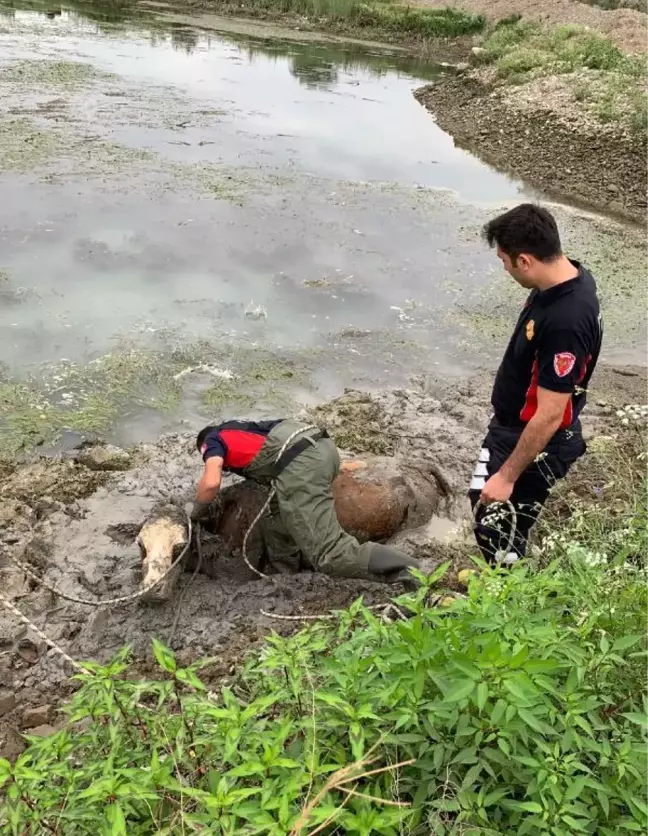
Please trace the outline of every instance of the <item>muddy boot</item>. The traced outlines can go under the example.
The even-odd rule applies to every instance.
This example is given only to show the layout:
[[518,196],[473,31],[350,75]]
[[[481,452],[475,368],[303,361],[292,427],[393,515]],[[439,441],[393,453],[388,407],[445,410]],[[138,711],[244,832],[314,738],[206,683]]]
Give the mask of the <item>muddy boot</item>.
[[419,568],[420,564],[418,560],[392,547],[379,544],[372,544],[368,567],[370,572],[379,576],[379,579],[391,583],[401,583],[409,590],[417,590],[421,583],[409,573],[409,568]]

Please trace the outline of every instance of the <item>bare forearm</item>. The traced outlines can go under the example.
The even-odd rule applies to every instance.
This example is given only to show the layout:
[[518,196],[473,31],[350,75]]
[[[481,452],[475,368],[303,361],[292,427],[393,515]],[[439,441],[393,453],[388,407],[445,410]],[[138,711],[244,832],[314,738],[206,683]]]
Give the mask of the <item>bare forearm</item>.
[[196,501],[203,503],[211,503],[216,497],[220,488],[220,483],[214,484],[207,483],[201,480],[198,485],[196,495]]
[[560,425],[561,417],[548,417],[541,415],[536,415],[528,423],[521,435],[512,453],[500,469],[500,473],[507,481],[515,482],[523,472],[545,448]]

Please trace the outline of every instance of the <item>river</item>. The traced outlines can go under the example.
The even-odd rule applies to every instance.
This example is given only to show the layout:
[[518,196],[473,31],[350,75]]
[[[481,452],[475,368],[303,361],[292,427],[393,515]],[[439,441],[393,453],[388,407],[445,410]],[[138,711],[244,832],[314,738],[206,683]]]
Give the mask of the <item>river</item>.
[[[412,91],[450,69],[363,45],[269,37],[249,25],[203,28],[156,14],[130,19],[98,4],[80,7],[0,5],[0,333],[0,456],[34,445],[75,444],[80,435],[95,432],[125,444],[148,439],[164,431],[198,426],[210,417],[283,413],[354,387],[406,386],[416,374],[461,375],[492,366],[522,298],[479,236],[483,221],[503,207],[538,195],[457,147],[413,97]],[[611,323],[624,321],[644,255],[640,232],[566,207],[556,207],[568,241],[601,272]],[[639,338],[641,322],[611,340],[612,346],[633,347]],[[625,263],[617,265],[615,248],[622,237]]]

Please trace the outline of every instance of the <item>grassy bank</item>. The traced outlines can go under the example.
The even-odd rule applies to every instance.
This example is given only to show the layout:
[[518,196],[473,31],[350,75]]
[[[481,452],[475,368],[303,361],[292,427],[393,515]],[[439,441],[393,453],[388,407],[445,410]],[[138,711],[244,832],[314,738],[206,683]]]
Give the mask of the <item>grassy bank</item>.
[[281,20],[328,31],[355,35],[366,39],[394,41],[407,43],[436,38],[452,38],[475,33],[484,29],[485,17],[480,14],[472,14],[448,7],[431,9],[410,7],[393,3],[388,0],[290,0],[212,0],[196,0],[193,9],[203,9],[220,14],[232,14],[245,17]]
[[646,83],[648,76],[645,58],[626,55],[606,37],[577,26],[545,26],[512,18],[499,24],[483,40],[481,49],[475,57],[476,64],[492,66],[497,81],[512,85],[527,85],[538,79],[558,77],[555,96],[556,105],[570,111],[573,107],[575,119],[584,110],[603,123],[615,123],[637,135],[646,137],[647,105]]
[[[442,609],[425,606],[426,590],[406,600],[411,616],[387,622],[358,602],[335,620],[318,623],[286,639],[273,635],[227,686],[211,693],[199,678],[200,666],[181,667],[170,651],[156,643],[154,650],[161,674],[148,683],[129,679],[127,650],[105,668],[94,665],[67,709],[68,726],[49,738],[35,740],[13,766],[0,760],[4,800],[0,813],[1,834],[168,834],[183,833],[299,835],[322,833],[505,836],[528,834],[615,836],[646,831],[645,690],[646,604],[646,493],[632,411],[619,416],[623,435],[596,446],[587,467],[554,504],[539,552],[539,564],[507,572],[487,570],[472,580],[465,597]],[[443,584],[443,566],[427,583],[437,591]]]
[[600,7],[605,10],[624,9],[632,9],[646,13],[648,10],[648,3],[644,0],[585,0],[588,4]]

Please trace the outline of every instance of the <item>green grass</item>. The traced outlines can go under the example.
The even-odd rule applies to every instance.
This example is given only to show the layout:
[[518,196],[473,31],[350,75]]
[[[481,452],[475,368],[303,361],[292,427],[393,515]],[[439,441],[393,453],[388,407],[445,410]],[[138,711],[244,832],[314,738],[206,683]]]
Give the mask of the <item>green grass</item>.
[[616,836],[647,832],[648,812],[646,805],[646,484],[633,428],[626,435],[597,445],[593,465],[555,504],[540,547],[540,563],[507,571],[486,569],[471,581],[466,596],[441,609],[425,605],[430,590],[442,588],[445,566],[439,568],[417,595],[400,599],[410,615],[386,621],[358,601],[331,621],[320,622],[285,639],[271,634],[227,685],[211,692],[199,676],[202,663],[182,668],[172,652],[156,641],[152,649],[160,670],[156,678],[144,682],[128,671],[128,649],[104,667],[91,663],[66,711],[67,726],[47,739],[35,739],[13,765],[0,759],[0,834],[140,836],[201,832],[220,836],[298,836],[345,833],[360,836]]
[[645,62],[637,57],[627,55],[606,37],[578,26],[566,25],[548,27],[532,22],[515,21],[498,25],[486,39],[483,46],[486,50],[484,60],[495,65],[499,75],[504,78],[513,74],[536,72],[540,74],[568,73],[581,69],[616,71],[632,77],[646,75]]
[[318,26],[348,29],[361,32],[368,37],[378,37],[386,35],[408,38],[456,37],[481,31],[485,25],[484,15],[469,14],[453,8],[429,9],[418,9],[376,0],[286,0],[215,0],[209,6],[215,10],[262,17],[281,17],[285,16],[303,18]]
[[483,42],[485,52],[478,56],[477,62],[493,66],[500,81],[512,84],[523,84],[545,76],[574,75],[576,82],[572,85],[575,101],[581,103],[603,123],[617,123],[627,126],[634,134],[646,134],[646,82],[648,75],[645,59],[625,54],[610,39],[581,27],[570,25],[552,26],[512,19],[498,23]]
[[635,134],[644,137],[648,131],[648,97],[644,90],[637,95],[636,103],[631,116],[630,127]]

